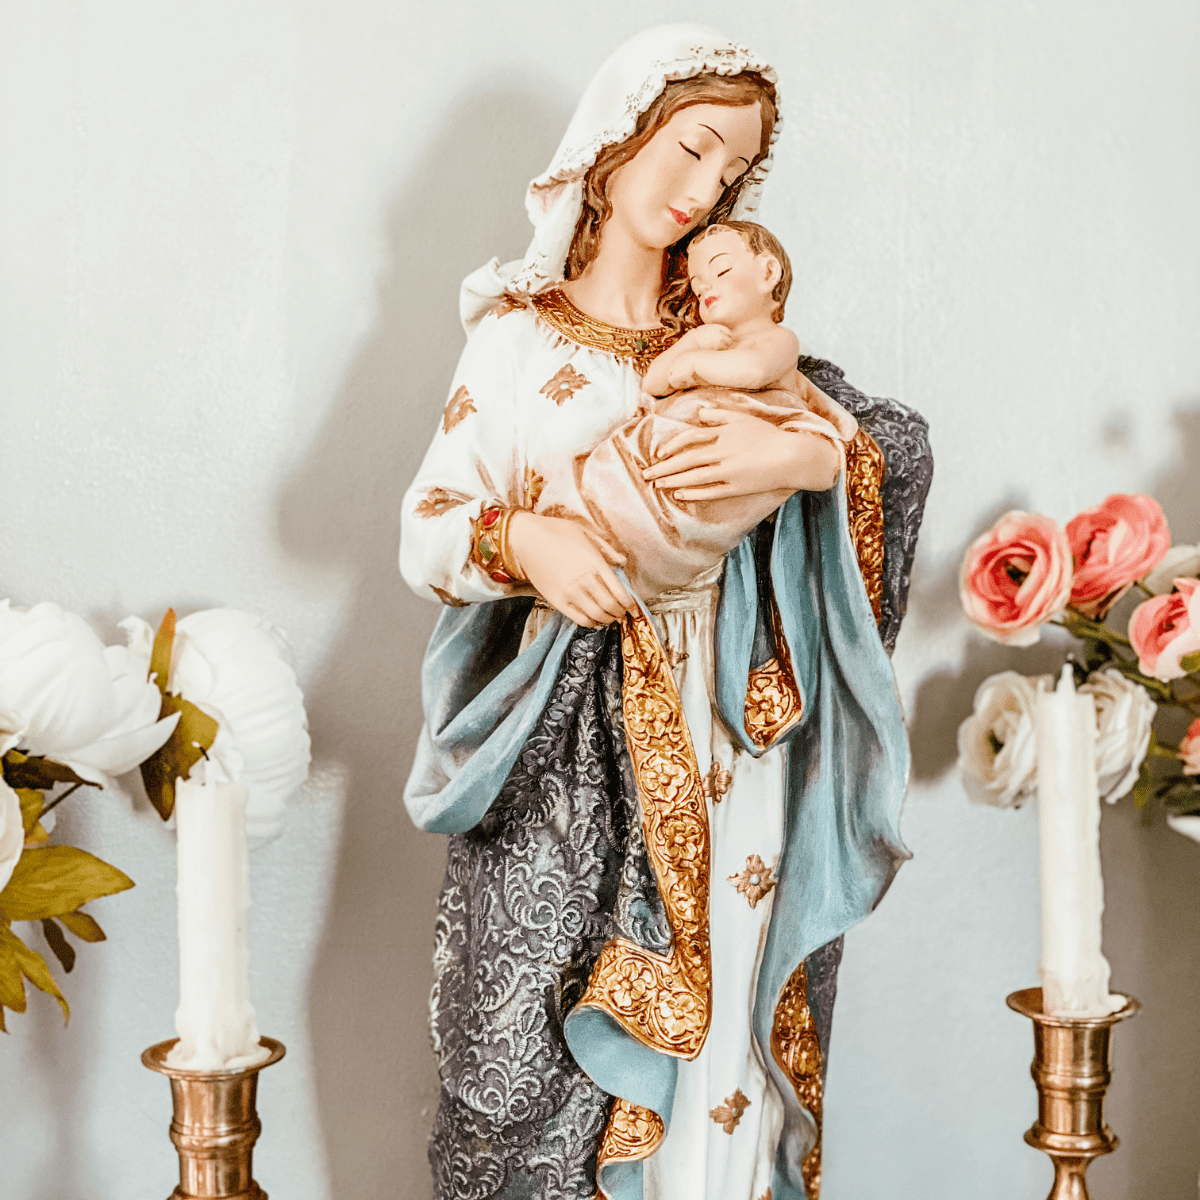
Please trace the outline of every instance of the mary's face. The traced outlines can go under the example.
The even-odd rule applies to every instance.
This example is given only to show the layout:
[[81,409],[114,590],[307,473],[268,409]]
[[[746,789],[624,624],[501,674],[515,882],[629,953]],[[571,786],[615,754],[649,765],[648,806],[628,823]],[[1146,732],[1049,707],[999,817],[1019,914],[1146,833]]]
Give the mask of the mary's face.
[[759,150],[762,136],[762,121],[759,103],[735,107],[700,103],[680,110],[651,138],[635,157],[612,174],[607,191],[613,210],[609,220],[619,226],[637,244],[654,249],[665,249],[701,222],[717,202],[725,188],[742,176]]

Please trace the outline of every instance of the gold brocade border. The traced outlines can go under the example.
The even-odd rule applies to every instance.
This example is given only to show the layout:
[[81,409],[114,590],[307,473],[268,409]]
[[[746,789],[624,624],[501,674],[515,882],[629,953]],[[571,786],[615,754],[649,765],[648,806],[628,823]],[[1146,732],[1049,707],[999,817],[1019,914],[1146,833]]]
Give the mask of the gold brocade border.
[[[661,1117],[652,1110],[635,1104],[618,1097],[615,1101],[599,1148],[597,1160],[597,1174],[604,1166],[617,1162],[631,1162],[646,1159],[659,1147],[665,1135],[665,1126]],[[607,1195],[598,1186],[597,1196]]]
[[575,307],[559,288],[532,296],[532,305],[539,318],[570,341],[582,346],[631,360],[640,374],[645,374],[654,358],[676,341],[681,334],[668,328],[634,330],[612,325],[596,320]]
[[623,711],[626,734],[641,803],[645,842],[674,940],[670,956],[656,954],[620,937],[604,945],[579,1006],[599,1008],[642,1044],[658,1052],[692,1060],[701,1052],[711,1021],[711,965],[708,914],[710,846],[705,789],[670,667],[649,620],[640,610],[622,621]]
[[846,488],[850,531],[869,600],[877,623],[881,616],[884,552],[884,522],[882,509],[881,488],[886,468],[884,454],[862,427],[847,446]]
[[777,605],[771,598],[771,618],[777,655],[749,672],[744,709],[744,722],[749,739],[760,749],[764,749],[799,721],[802,715],[802,703]]
[[814,1018],[808,1002],[806,969],[802,961],[795,969],[782,989],[776,1008],[770,1041],[772,1056],[792,1084],[799,1102],[813,1117],[817,1130],[816,1142],[801,1164],[801,1172],[808,1200],[819,1200],[821,1182],[822,1112],[823,1102],[822,1057]]

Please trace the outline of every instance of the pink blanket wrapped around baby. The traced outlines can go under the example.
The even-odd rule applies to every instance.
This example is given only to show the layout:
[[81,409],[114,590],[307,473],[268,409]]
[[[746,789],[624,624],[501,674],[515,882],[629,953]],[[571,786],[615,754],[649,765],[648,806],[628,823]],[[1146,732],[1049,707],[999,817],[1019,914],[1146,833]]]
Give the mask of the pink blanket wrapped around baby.
[[705,386],[659,398],[643,396],[643,413],[619,426],[587,454],[576,457],[572,478],[557,477],[546,484],[535,509],[541,514],[580,519],[601,542],[625,555],[624,569],[638,595],[645,601],[673,588],[685,586],[720,560],[792,493],[776,491],[718,500],[680,501],[668,490],[655,488],[642,479],[642,471],[656,461],[661,447],[684,428],[701,426],[700,409],[715,408],[760,418],[789,431],[817,433],[838,446],[845,464],[844,446],[858,432],[856,420],[797,371],[788,386],[752,391]]

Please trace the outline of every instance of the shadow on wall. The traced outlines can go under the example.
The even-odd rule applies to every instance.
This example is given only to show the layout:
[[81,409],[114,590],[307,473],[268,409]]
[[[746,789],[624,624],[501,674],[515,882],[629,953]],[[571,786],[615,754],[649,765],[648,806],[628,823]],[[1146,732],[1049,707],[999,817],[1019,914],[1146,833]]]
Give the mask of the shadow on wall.
[[376,321],[330,404],[327,419],[303,466],[288,483],[279,503],[280,534],[287,551],[305,561],[349,569],[357,583],[342,633],[306,695],[316,757],[343,765],[347,798],[333,896],[311,983],[310,1013],[319,1106],[335,1200],[430,1196],[426,1143],[439,1093],[427,1023],[436,898],[445,862],[445,839],[416,831],[403,809],[402,792],[421,722],[419,676],[422,654],[438,611],[403,585],[397,566],[400,503],[441,415],[463,339],[457,313],[460,280],[495,253],[503,259],[521,255],[531,234],[522,203],[526,183],[548,163],[570,113],[531,94],[482,89],[461,99],[388,215],[388,260],[378,294]]
[[[1123,1143],[1117,1154],[1098,1160],[1088,1172],[1093,1200],[1124,1200],[1132,1196],[1181,1197],[1194,1195],[1200,1159],[1194,1115],[1200,1108],[1200,1028],[1194,1020],[1200,975],[1200,846],[1168,829],[1162,808],[1138,812],[1127,799],[1103,810],[1101,837],[1106,896],[1105,952],[1113,966],[1113,989],[1131,991],[1144,1006],[1136,1019],[1120,1026],[1114,1038],[1114,1074],[1106,1116]],[[973,637],[957,670],[933,673],[918,688],[911,726],[914,781],[933,782],[954,768],[956,727],[970,713],[975,690],[987,676],[1008,668],[1027,675],[1056,671],[1069,640],[1045,636],[1037,646],[1020,651]],[[1200,541],[1200,494],[1194,464],[1200,460],[1200,407],[1188,406],[1175,415],[1176,466],[1161,475],[1147,490],[1162,503],[1176,543]],[[956,565],[931,579],[914,578],[913,609],[925,624],[961,620]],[[980,524],[980,533],[1006,509],[1021,505],[1005,503]]]

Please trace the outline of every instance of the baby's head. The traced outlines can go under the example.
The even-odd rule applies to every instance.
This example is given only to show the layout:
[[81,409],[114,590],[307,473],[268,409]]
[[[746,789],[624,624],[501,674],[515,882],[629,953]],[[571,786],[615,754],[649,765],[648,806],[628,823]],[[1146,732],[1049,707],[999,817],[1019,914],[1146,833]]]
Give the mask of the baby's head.
[[708,226],[691,241],[688,252],[689,281],[697,299],[701,320],[705,323],[719,323],[734,328],[763,315],[769,315],[776,322],[781,322],[792,276],[789,259],[778,239],[761,225],[744,221],[727,221]]

